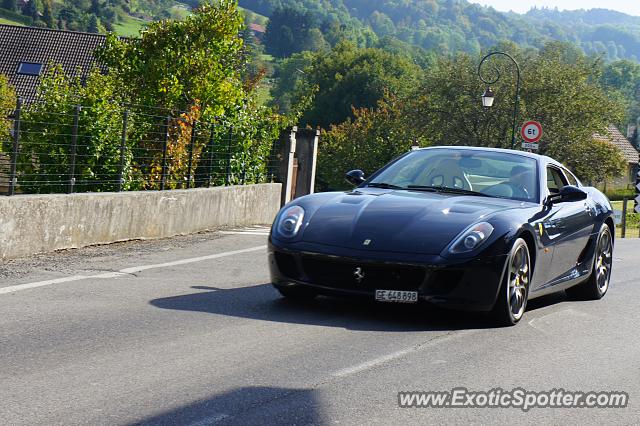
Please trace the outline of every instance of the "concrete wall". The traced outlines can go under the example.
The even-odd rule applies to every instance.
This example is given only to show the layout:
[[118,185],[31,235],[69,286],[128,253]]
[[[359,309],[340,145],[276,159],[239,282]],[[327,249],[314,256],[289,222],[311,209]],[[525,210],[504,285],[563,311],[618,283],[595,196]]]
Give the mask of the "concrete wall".
[[255,185],[162,191],[38,195],[19,195],[11,197],[0,197],[0,258],[5,259],[70,248],[135,239],[160,238],[229,226],[271,223],[280,206],[281,184],[261,184]]

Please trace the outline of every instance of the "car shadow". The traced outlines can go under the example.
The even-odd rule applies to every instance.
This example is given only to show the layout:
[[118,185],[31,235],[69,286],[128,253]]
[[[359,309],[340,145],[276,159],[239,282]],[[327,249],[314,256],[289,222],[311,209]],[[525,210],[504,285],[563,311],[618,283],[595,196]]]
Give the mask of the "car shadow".
[[319,409],[320,403],[314,389],[298,389],[274,387],[256,387],[239,388],[171,410],[128,424],[141,426],[205,425],[268,424],[272,425],[305,424],[321,424],[326,423],[321,417]]
[[[401,332],[424,331],[441,331],[494,328],[495,324],[490,316],[484,313],[464,312],[443,309],[426,303],[412,304],[386,304],[358,299],[319,297],[311,301],[299,301],[282,298],[270,284],[262,284],[252,286],[228,289],[194,285],[192,289],[200,291],[189,294],[156,299],[149,302],[152,306],[165,309],[199,312],[264,321],[334,327],[365,331]],[[532,301],[534,310],[545,305],[543,300],[541,306],[538,300]]]
[[566,295],[564,291],[558,291],[560,292],[553,293],[530,300],[527,304],[527,311],[533,311],[561,303],[566,302],[574,302],[575,300],[571,299]]

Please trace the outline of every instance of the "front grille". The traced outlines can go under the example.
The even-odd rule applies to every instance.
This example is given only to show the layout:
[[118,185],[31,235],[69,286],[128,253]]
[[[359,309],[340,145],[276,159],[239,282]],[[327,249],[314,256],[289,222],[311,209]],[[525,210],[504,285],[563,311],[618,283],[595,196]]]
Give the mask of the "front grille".
[[[356,261],[347,261],[319,258],[311,256],[303,256],[302,261],[303,270],[309,283],[335,288],[364,291],[370,291],[378,289],[418,291],[424,280],[426,271],[424,268],[410,265],[360,263]],[[356,275],[362,275],[361,279]],[[359,273],[355,272],[359,268]]]
[[296,260],[294,256],[290,254],[280,252],[276,252],[275,257],[276,263],[280,272],[285,276],[292,279],[300,279],[300,274],[298,268],[296,264]]
[[441,270],[432,274],[426,287],[426,291],[429,295],[440,296],[446,295],[458,286],[464,275],[464,270]]

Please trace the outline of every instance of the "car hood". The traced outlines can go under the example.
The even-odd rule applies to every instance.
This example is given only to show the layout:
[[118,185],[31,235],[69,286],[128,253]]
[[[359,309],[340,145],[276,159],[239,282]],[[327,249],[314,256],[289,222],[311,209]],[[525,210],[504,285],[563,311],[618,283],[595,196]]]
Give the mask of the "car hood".
[[486,220],[496,213],[510,209],[522,208],[523,203],[517,201],[473,196],[463,196],[454,194],[405,191],[358,190],[350,193],[340,193],[322,203],[312,214],[301,238],[305,242],[331,245],[361,250],[388,251],[409,253],[440,254],[455,237],[472,224]]

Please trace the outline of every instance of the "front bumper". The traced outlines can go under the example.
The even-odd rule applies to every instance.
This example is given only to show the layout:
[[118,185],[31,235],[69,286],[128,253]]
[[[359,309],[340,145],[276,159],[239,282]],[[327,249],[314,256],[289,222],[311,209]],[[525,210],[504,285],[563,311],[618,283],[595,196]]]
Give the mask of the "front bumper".
[[[270,240],[268,254],[272,284],[277,287],[310,287],[319,294],[335,296],[358,296],[373,300],[376,289],[417,291],[420,300],[456,309],[483,311],[489,311],[494,306],[504,270],[506,255],[472,259],[452,260],[438,256],[360,251],[306,243],[281,245]],[[355,272],[358,267],[364,276],[360,279]]]

